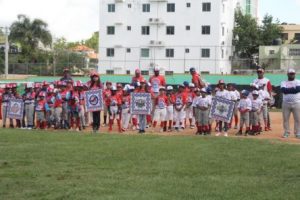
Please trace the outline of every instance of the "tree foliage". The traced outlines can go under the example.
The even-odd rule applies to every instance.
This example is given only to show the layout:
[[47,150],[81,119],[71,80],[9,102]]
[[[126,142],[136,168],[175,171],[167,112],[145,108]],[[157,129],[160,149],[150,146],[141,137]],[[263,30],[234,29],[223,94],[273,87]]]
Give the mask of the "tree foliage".
[[20,44],[20,45],[22,49],[22,55],[27,59],[24,59],[30,62],[31,61],[36,61],[37,57],[41,50],[40,45],[41,44],[45,47],[50,47],[52,43],[52,36],[49,30],[48,29],[48,24],[42,20],[40,19],[34,19],[32,20],[25,15],[18,15],[18,20],[13,23],[10,28],[10,33],[9,38],[10,42],[14,42]]
[[98,52],[99,44],[99,32],[95,32],[92,36],[92,37],[86,40],[85,41],[85,45],[93,49],[97,52]]
[[237,11],[235,15],[235,27],[233,31],[233,44],[235,47],[235,54],[242,58],[251,58],[253,55],[258,54],[260,45],[272,45],[274,40],[281,37],[282,29],[279,25],[278,21],[274,22],[273,16],[269,15],[265,15],[261,25],[258,24],[256,19],[249,15],[243,15],[241,11]]

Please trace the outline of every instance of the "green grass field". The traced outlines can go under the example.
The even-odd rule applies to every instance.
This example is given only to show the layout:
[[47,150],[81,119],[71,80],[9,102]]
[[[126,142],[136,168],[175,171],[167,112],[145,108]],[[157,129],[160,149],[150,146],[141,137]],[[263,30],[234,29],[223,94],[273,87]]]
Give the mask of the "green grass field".
[[274,141],[251,139],[180,136],[168,137],[147,135],[143,136],[113,135],[86,135],[73,133],[47,132],[0,129],[0,200],[37,199],[69,199],[73,200],[90,199],[122,199],[135,200],[147,199],[152,200],[179,199],[203,199],[207,200],[246,199],[252,200],[256,199],[285,200],[300,199],[300,145],[286,144]]

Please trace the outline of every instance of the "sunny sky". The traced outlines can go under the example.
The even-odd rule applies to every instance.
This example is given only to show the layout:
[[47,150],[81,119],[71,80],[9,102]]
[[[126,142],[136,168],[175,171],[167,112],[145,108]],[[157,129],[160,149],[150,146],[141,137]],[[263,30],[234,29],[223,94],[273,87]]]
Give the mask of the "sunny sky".
[[[40,18],[47,22],[52,33],[56,37],[65,36],[68,40],[73,41],[89,38],[93,32],[98,30],[98,4],[99,0],[0,0],[0,26],[8,26],[16,19],[18,14],[25,14],[32,18]],[[261,18],[266,12],[277,18],[282,22],[295,23],[300,23],[300,0],[259,0],[260,2],[259,9]]]

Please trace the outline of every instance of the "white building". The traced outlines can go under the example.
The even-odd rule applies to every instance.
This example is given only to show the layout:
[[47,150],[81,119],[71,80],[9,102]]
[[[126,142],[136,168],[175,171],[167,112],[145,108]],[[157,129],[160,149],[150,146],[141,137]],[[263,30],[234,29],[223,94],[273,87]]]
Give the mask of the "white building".
[[99,65],[99,73],[110,74],[133,74],[136,68],[140,68],[145,75],[151,72],[154,66],[160,67],[166,74],[179,73],[184,73],[188,71],[190,67],[195,67],[198,71],[216,74],[227,73],[231,73],[232,39],[232,32],[234,24],[234,10],[238,6],[237,1],[243,0],[100,0],[100,41],[99,50],[100,54]]
[[258,19],[259,15],[258,10],[259,5],[258,4],[258,0],[238,0],[238,7],[239,5],[241,9],[244,14],[246,14],[251,15],[257,19]]

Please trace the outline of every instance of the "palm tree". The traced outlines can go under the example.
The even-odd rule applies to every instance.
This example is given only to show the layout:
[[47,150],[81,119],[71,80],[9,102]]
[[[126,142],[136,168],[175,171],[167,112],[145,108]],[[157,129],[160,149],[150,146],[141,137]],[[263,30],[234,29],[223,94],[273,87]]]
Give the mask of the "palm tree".
[[34,54],[36,53],[39,48],[40,43],[41,44],[45,46],[43,47],[51,46],[52,42],[52,36],[49,30],[47,29],[48,25],[47,23],[39,19],[34,19],[33,21],[25,15],[18,15],[18,21],[16,21],[11,25],[10,30],[9,40],[20,44],[22,48],[22,54],[25,56],[29,56],[31,60],[32,59],[34,58]]

